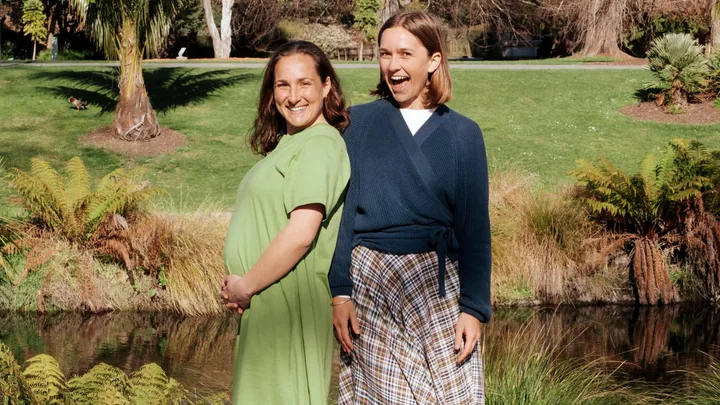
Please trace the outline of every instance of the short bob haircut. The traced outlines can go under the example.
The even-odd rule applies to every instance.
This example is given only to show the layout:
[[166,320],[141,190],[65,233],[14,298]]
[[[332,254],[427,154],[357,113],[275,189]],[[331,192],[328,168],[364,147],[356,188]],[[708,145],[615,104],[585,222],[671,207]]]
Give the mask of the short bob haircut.
[[323,114],[328,123],[342,133],[349,124],[349,116],[338,78],[329,59],[319,47],[309,41],[291,41],[279,47],[271,56],[265,70],[258,105],[258,111],[249,135],[249,143],[253,153],[265,156],[276,148],[282,135],[286,133],[287,127],[285,120],[275,107],[274,93],[275,79],[275,68],[279,60],[284,57],[299,54],[311,56],[314,62],[315,69],[323,83],[330,77],[331,88],[323,103]]
[[[415,36],[427,50],[429,56],[437,52],[441,54],[441,63],[435,72],[429,75],[428,79],[429,83],[426,101],[430,107],[449,102],[452,97],[452,83],[450,78],[446,47],[444,39],[444,29],[438,20],[429,13],[422,11],[405,11],[396,14],[386,21],[379,31],[378,40],[378,46],[380,44],[384,31],[390,28],[399,27],[403,28]],[[392,98],[392,94],[381,73],[380,81],[375,89],[370,93],[381,98]]]

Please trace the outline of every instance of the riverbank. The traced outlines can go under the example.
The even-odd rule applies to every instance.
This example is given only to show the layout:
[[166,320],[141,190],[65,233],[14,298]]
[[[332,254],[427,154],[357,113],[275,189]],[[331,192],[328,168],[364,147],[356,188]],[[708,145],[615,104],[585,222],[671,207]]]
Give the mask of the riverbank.
[[[90,252],[60,238],[50,236],[32,249],[19,249],[16,254],[6,255],[7,272],[0,271],[0,310],[39,312],[76,311],[93,312],[122,311],[163,311],[190,316],[223,314],[217,292],[225,273],[222,250],[229,219],[227,211],[199,211],[186,214],[155,213],[132,227],[128,234],[117,239],[129,241],[125,251],[96,249]],[[633,303],[634,299],[629,276],[629,256],[617,244],[614,237],[589,220],[587,214],[564,193],[543,192],[535,176],[512,171],[492,173],[490,206],[493,244],[492,298],[497,307],[517,305],[560,304]],[[135,267],[128,266],[128,261],[137,262]],[[136,265],[146,261],[147,267]]]

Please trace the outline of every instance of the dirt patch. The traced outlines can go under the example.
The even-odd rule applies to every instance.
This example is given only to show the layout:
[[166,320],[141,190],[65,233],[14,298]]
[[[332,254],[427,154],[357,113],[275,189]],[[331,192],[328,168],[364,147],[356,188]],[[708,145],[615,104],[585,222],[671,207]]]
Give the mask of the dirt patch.
[[605,65],[636,66],[643,66],[647,65],[647,59],[633,58],[628,59],[618,59],[610,61],[590,61],[582,63],[588,65]]
[[95,147],[112,151],[132,157],[155,156],[170,152],[185,144],[186,138],[184,134],[167,128],[161,128],[161,133],[156,137],[148,141],[131,142],[118,139],[113,136],[114,131],[111,126],[106,126],[97,129],[83,136],[80,141],[83,145],[90,145]]
[[619,110],[622,114],[644,121],[649,121],[665,123],[694,124],[709,124],[720,123],[720,109],[713,107],[713,102],[706,102],[694,104],[689,104],[685,111],[679,114],[668,113],[665,107],[659,107],[653,102],[644,102],[625,106]]

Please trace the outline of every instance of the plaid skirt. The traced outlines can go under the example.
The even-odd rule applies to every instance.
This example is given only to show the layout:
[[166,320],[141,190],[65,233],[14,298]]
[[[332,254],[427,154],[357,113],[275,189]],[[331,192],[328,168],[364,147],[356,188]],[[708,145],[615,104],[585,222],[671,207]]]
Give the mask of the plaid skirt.
[[341,353],[341,369],[339,379],[339,405],[362,404],[433,404],[437,405],[470,404],[484,404],[483,370],[480,350],[476,347],[471,357],[458,366],[455,362],[458,354],[454,350],[455,327],[460,313],[458,301],[460,287],[457,264],[448,260],[446,275],[446,297],[439,297],[437,254],[433,253],[398,255],[385,254],[358,245],[352,253],[351,273],[353,284],[353,298],[362,334],[354,340],[353,353]]

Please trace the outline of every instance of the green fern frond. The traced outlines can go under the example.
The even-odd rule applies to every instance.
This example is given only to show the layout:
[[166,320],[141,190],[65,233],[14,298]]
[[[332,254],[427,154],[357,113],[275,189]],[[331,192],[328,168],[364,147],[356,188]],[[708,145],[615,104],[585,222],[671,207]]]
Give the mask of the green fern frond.
[[661,192],[662,182],[658,177],[658,160],[657,156],[653,154],[649,154],[641,161],[639,175],[642,180],[645,197],[649,200],[655,200],[660,192]]
[[39,158],[31,158],[31,171],[32,175],[45,185],[46,189],[47,197],[56,208],[63,219],[66,217],[70,208],[65,192],[65,188],[60,174],[47,162]]
[[66,189],[68,202],[71,207],[73,207],[79,202],[86,198],[90,192],[90,181],[87,169],[82,160],[78,157],[74,157],[68,161],[67,166],[68,183]]
[[10,176],[10,182],[11,188],[21,196],[25,208],[35,217],[39,219],[51,229],[55,229],[61,226],[62,222],[62,214],[55,205],[45,184],[36,177],[17,169],[12,169]]
[[135,393],[134,402],[152,405],[160,405],[164,403],[165,395],[169,381],[167,376],[159,365],[152,363],[144,366],[133,374],[130,379],[135,388]]
[[36,398],[43,404],[60,405],[68,404],[69,392],[66,384],[65,377],[61,371],[57,362],[53,357],[45,354],[40,354],[31,358],[26,361],[26,367],[23,373],[28,386]]
[[119,391],[117,387],[110,385],[104,385],[102,389],[98,391],[95,397],[95,403],[99,404],[108,405],[136,405],[145,404],[141,402],[137,403],[133,402]]
[[98,399],[100,395],[110,395],[112,390],[108,390],[108,385],[121,394],[123,398],[131,398],[134,394],[134,389],[130,381],[125,374],[120,369],[102,363],[97,365],[81,377],[76,377],[70,380],[67,385],[71,393],[72,399],[79,405],[92,405],[102,403]]
[[203,398],[195,403],[197,405],[224,405],[230,401],[230,397],[225,393],[219,393]]
[[179,382],[172,378],[168,378],[162,368],[155,363],[151,363],[144,366],[139,370],[133,373],[130,380],[135,388],[135,395],[132,402],[139,404],[156,405],[178,405],[188,401],[188,392],[183,388]]
[[170,405],[180,405],[186,403],[188,400],[188,392],[176,379],[170,378],[164,393],[166,400],[165,404]]
[[28,387],[22,372],[13,355],[7,347],[0,341],[0,399],[4,399],[3,404],[34,405],[39,405],[40,403],[33,395],[31,390]]

